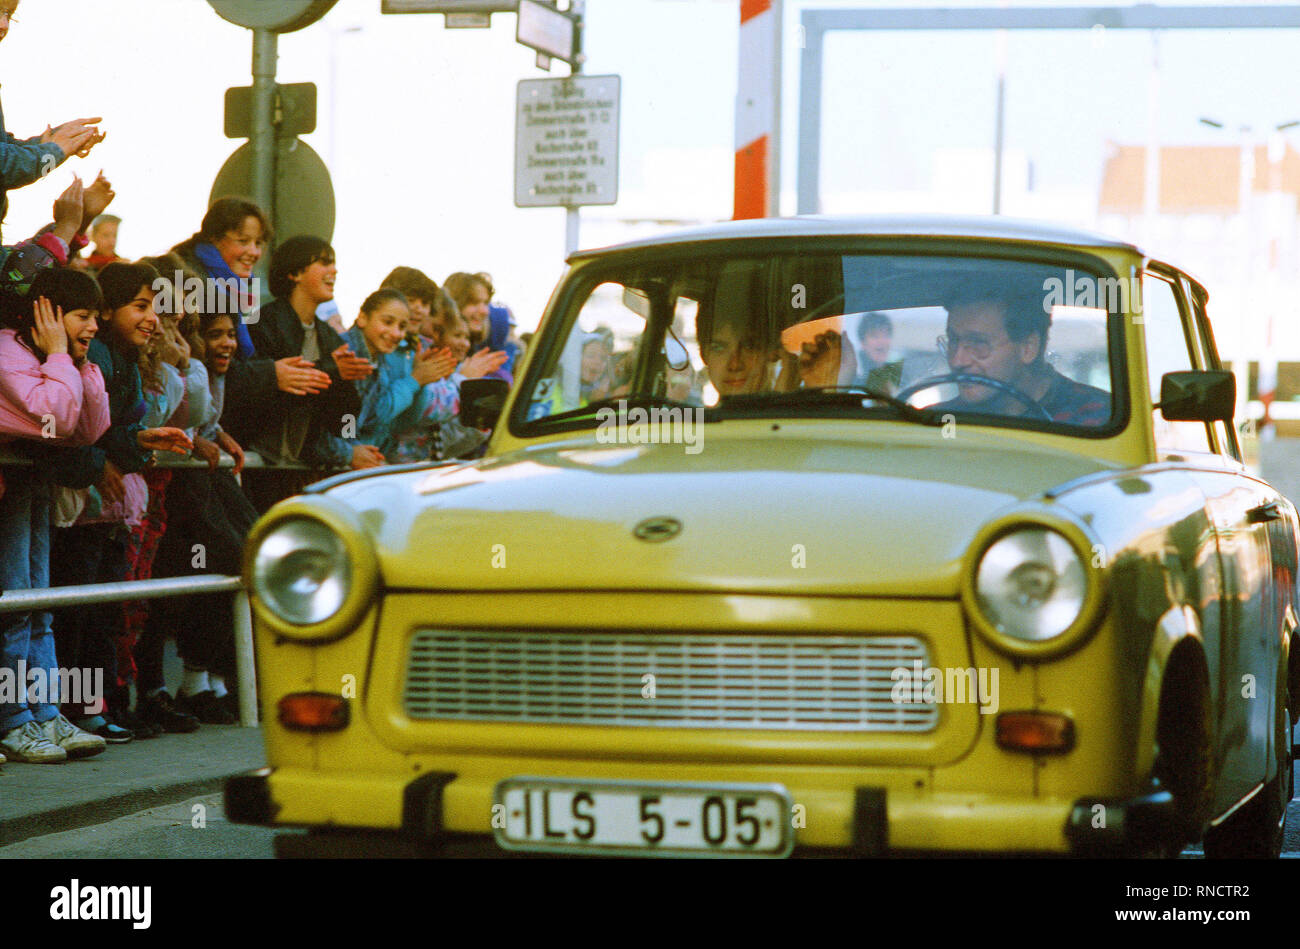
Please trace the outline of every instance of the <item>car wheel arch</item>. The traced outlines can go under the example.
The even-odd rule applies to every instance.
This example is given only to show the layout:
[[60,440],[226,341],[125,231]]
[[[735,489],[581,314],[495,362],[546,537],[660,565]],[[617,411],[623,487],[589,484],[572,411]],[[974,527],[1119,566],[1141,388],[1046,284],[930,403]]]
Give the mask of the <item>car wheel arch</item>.
[[1185,833],[1193,840],[1211,814],[1213,781],[1212,726],[1209,668],[1205,655],[1199,620],[1190,606],[1172,606],[1153,627],[1145,678],[1136,757],[1138,777],[1175,785],[1167,789],[1184,802]]

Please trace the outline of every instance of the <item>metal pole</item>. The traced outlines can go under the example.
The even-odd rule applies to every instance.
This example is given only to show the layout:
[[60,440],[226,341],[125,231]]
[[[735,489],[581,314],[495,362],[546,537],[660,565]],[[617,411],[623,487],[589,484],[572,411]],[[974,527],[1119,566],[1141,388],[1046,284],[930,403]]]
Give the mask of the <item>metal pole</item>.
[[240,724],[245,727],[256,727],[258,723],[255,656],[249,597],[246,591],[242,589],[234,596],[233,619],[239,694]]
[[783,57],[785,14],[784,0],[772,0],[771,12],[774,18],[773,63],[770,92],[772,105],[773,125],[769,145],[767,217],[781,217],[781,148],[783,121]]
[[338,85],[338,79],[339,31],[331,29],[330,36],[329,81],[330,89],[330,127],[328,159],[329,170],[333,173],[338,174],[337,157],[337,123],[339,94]]
[[9,591],[0,595],[0,614],[49,610],[86,605],[209,593],[233,592],[241,589],[241,578],[216,575],[201,575],[192,577],[182,577]]
[[1154,30],[1149,33],[1150,51],[1147,90],[1147,142],[1144,154],[1144,192],[1142,238],[1147,251],[1152,252],[1157,245],[1156,234],[1161,176],[1159,127],[1160,111],[1160,83],[1159,32]]
[[277,62],[278,35],[270,30],[258,29],[254,31],[252,124],[250,141],[252,150],[252,199],[268,216],[271,221],[275,221],[274,193],[275,159],[274,99]]
[[[1005,71],[1000,68],[997,81],[995,129],[993,197],[992,213],[998,215],[1002,213],[1002,195],[1005,107]],[[999,33],[999,43],[1005,43],[1005,33]]]
[[580,236],[580,209],[572,206],[566,206],[566,227],[565,250],[566,258],[578,249]]
[[[585,3],[581,0],[572,0],[568,11],[576,17],[574,61],[571,65],[571,76],[580,75],[585,57],[583,51]],[[578,249],[580,240],[581,210],[576,206],[565,206],[566,222],[565,251],[566,258]]]
[[811,11],[804,10],[801,15],[803,47],[800,70],[799,151],[797,174],[797,214],[818,214],[820,210],[820,160],[822,127],[822,93],[823,35],[820,17]]

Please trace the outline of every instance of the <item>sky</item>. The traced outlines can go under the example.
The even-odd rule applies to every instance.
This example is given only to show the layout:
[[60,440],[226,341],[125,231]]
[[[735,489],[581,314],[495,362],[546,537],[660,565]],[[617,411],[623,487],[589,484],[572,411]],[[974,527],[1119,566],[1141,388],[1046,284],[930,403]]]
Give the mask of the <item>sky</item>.
[[[304,139],[330,163],[338,204],[339,302],[347,321],[393,265],[417,266],[439,281],[455,270],[489,271],[524,329],[535,325],[563,268],[565,223],[560,209],[515,209],[513,202],[515,83],[544,76],[531,51],[514,42],[514,15],[496,15],[491,30],[446,30],[441,15],[381,16],[379,0],[342,0],[320,23],[280,38],[279,79],[319,85],[319,130]],[[197,230],[216,172],[240,143],[222,135],[223,91],[250,82],[252,33],[221,20],[203,0],[22,0],[16,23],[0,49],[0,81],[7,128],[22,137],[72,118],[102,114],[109,137],[88,159],[70,161],[46,181],[13,193],[4,235],[12,243],[49,221],[52,200],[78,170],[88,182],[103,167],[119,193],[112,211],[124,219],[119,250],[131,257],[162,252]],[[604,244],[631,231],[624,218],[720,219],[731,214],[739,0],[588,0],[585,72],[622,75],[620,203],[585,211],[580,245]],[[994,34],[833,34],[827,44],[823,186],[826,193],[926,189],[940,149],[990,147],[993,138]],[[1108,141],[1142,143],[1146,135],[1146,78],[1152,43],[1145,32],[1013,33],[1008,41],[1007,148],[1025,152],[1042,187],[1096,191]],[[1235,133],[1198,124],[1201,115],[1261,129],[1300,117],[1300,106],[1285,95],[1300,86],[1295,32],[1245,30],[1168,34],[1161,37],[1160,137],[1167,145],[1235,141]],[[798,100],[797,20],[802,7],[897,5],[786,0],[783,212],[793,214]]]

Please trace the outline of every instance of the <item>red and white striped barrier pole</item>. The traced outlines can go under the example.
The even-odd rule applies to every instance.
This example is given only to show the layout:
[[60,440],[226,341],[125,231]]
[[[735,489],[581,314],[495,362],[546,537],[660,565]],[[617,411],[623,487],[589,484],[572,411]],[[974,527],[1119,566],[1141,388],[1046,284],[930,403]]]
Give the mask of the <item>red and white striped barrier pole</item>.
[[739,73],[735,127],[736,144],[734,218],[738,220],[779,216],[780,165],[779,150],[781,100],[783,0],[740,0]]

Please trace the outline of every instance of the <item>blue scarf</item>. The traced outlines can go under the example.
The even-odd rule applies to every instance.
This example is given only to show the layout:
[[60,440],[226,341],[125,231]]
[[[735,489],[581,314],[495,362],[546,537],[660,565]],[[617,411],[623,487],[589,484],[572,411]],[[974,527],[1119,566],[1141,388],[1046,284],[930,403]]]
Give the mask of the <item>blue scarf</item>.
[[[195,255],[208,271],[211,278],[222,280],[238,280],[240,288],[248,286],[246,279],[237,277],[215,246],[209,243],[199,243],[195,249]],[[255,349],[241,313],[235,313],[235,326],[238,344],[238,354],[246,359],[255,356]],[[256,306],[259,301],[251,299],[251,305]],[[245,303],[250,301],[240,301]]]

